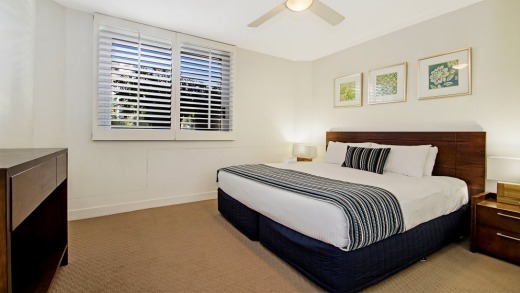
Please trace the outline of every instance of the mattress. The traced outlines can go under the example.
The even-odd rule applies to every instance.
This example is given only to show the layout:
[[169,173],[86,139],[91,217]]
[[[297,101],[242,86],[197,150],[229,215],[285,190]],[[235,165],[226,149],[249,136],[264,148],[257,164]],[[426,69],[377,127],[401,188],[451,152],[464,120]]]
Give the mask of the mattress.
[[[270,166],[300,171],[328,178],[381,187],[393,193],[398,200],[402,210],[406,230],[440,216],[445,215],[457,210],[468,202],[467,187],[464,181],[455,178],[442,176],[433,176],[417,178],[391,173],[377,174],[339,166],[334,164],[315,162],[300,162],[300,163],[270,164]],[[309,237],[325,242],[339,248],[347,246],[350,240],[347,224],[343,211],[335,205],[269,186],[225,172],[220,171],[218,175],[219,188],[249,208],[289,228]]]

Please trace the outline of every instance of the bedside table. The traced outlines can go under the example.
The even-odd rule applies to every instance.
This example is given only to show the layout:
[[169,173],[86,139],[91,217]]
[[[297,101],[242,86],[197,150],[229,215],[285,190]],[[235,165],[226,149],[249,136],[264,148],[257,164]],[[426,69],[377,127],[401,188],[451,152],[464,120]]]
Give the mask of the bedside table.
[[470,250],[473,252],[482,252],[520,265],[520,206],[496,202],[496,193],[489,193],[485,192],[471,197],[471,239]]

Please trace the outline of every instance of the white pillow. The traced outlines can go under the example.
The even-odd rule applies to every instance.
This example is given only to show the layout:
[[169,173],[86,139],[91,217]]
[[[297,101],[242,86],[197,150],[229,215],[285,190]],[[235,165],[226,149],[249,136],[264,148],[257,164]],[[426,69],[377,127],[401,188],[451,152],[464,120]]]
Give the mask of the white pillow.
[[337,164],[341,165],[345,160],[346,153],[347,149],[347,146],[358,147],[365,147],[370,148],[372,144],[368,142],[364,143],[345,143],[339,142],[329,141],[327,149],[322,162]]
[[438,149],[439,148],[431,146],[429,150],[425,164],[424,173],[423,175],[426,176],[432,176],[433,169],[435,164],[437,153],[438,155]]
[[427,158],[431,145],[404,146],[400,145],[382,145],[373,143],[372,147],[377,147],[392,148],[387,159],[384,169],[385,172],[389,172],[396,173],[412,177],[423,177],[425,169],[426,158]]

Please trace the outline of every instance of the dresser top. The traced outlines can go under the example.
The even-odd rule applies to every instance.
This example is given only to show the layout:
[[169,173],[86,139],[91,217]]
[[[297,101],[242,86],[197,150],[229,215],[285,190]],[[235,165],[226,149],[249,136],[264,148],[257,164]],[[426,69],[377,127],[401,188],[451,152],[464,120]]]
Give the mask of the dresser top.
[[488,199],[478,203],[479,206],[483,206],[497,209],[510,211],[513,212],[520,213],[520,206],[497,202],[496,199]]
[[67,148],[28,148],[26,149],[0,149],[0,169],[8,169],[25,164],[32,165],[36,165],[49,158],[54,157],[67,152]]

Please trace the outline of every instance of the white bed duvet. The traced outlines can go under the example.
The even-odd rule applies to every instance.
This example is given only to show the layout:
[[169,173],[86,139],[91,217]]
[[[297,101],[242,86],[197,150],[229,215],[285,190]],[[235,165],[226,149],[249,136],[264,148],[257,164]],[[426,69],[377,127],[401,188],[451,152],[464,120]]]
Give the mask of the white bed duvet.
[[[468,194],[465,182],[456,178],[440,176],[432,176],[420,178],[406,176],[388,172],[381,175],[344,167],[334,164],[315,162],[297,162],[299,163],[267,164],[274,167],[295,170],[333,179],[381,187],[393,193],[399,201],[403,214],[406,230],[435,218],[455,211],[468,202]],[[349,243],[347,224],[342,210],[333,204],[317,200],[266,185],[222,171],[218,175],[218,184],[221,189],[241,203],[283,225],[310,237],[326,242],[339,248],[346,247]]]

